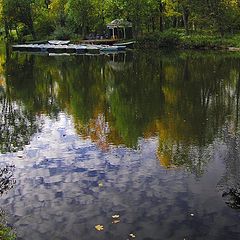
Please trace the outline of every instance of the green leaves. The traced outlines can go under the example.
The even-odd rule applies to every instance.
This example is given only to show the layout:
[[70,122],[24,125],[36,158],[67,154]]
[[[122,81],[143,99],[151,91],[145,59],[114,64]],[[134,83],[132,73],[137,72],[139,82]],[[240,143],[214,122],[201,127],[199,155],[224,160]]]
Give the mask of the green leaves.
[[[16,37],[20,40],[23,40],[25,36],[32,35],[32,38],[37,38],[42,39],[47,36],[52,35],[54,31],[58,32],[68,32],[70,38],[74,34],[85,36],[91,32],[103,33],[106,29],[106,24],[115,19],[125,19],[133,23],[133,31],[135,37],[146,33],[166,30],[170,28],[185,28],[186,32],[196,31],[200,29],[215,31],[222,34],[238,32],[240,28],[240,12],[238,0],[211,0],[207,1],[191,0],[89,0],[14,0],[0,0],[0,5],[1,17],[0,22],[6,33],[6,37]],[[12,36],[12,32],[16,32],[16,36]]]
[[92,0],[68,0],[68,2],[66,6],[66,12],[68,16],[68,17],[73,23],[75,27],[76,31],[84,36],[88,33],[89,29],[92,29],[95,24],[96,24],[95,17],[95,6],[97,5],[94,5]]

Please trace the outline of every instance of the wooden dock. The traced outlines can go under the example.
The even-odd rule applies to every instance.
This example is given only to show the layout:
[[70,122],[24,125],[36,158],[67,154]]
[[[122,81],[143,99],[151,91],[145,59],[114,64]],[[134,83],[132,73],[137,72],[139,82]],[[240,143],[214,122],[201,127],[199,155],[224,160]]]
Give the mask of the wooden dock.
[[109,52],[107,53],[113,52],[115,53],[120,51],[124,51],[126,48],[126,46],[103,45],[85,44],[73,44],[57,45],[51,44],[47,43],[49,44],[29,44],[13,45],[12,47],[13,51],[26,52],[50,53],[65,53],[74,54],[72,53],[79,54],[83,54],[87,53],[94,54],[98,54],[101,52]]
[[93,45],[77,45],[73,44],[65,45],[61,45],[43,44],[23,44],[19,45],[13,45],[12,47],[13,51],[26,52],[32,52],[51,53],[74,53],[78,54],[91,53],[100,53],[100,48]]
[[76,53],[74,54],[83,54],[87,53],[94,54],[98,54],[101,52],[109,52],[107,53],[113,52],[115,53],[121,51],[125,51],[127,47],[128,48],[131,48],[134,44],[135,42],[116,43],[119,41],[115,40],[109,39],[105,39],[101,40],[85,40],[80,44],[69,44],[70,41],[49,41],[48,43],[42,44],[23,44],[13,45],[12,47],[13,51],[27,52],[50,53],[55,53],[59,54],[63,53],[70,54]]

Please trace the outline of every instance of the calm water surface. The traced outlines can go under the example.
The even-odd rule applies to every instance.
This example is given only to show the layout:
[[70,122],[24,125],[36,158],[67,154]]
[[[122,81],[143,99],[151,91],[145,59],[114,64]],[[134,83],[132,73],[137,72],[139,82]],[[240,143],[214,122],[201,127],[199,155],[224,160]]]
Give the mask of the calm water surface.
[[[93,56],[54,56],[11,53],[1,46],[0,63],[0,167],[6,171],[0,176],[8,181],[0,181],[1,188],[0,207],[6,214],[8,223],[16,230],[18,239],[29,240],[122,240],[133,239],[129,234],[134,234],[140,240],[178,239],[182,240],[209,239],[240,239],[240,132],[239,128],[240,72],[240,57],[226,53],[190,52],[160,52],[144,53],[130,52],[126,54]],[[112,215],[120,215],[118,224],[113,222]],[[95,226],[99,224],[104,226],[104,231],[96,231]]]

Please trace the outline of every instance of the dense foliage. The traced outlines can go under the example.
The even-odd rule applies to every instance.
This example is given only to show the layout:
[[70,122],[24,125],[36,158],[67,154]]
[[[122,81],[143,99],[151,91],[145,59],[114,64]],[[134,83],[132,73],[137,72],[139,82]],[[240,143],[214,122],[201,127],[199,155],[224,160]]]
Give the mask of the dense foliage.
[[172,28],[183,28],[187,34],[194,32],[204,31],[221,34],[222,36],[229,33],[235,33],[239,31],[240,27],[240,4],[238,0],[142,0],[0,0],[1,22],[1,27],[0,34],[5,34],[8,39],[15,38],[20,40],[27,39],[42,39],[48,36],[59,38],[77,38],[86,36],[88,33],[93,32],[102,34],[106,29],[106,24],[112,20],[118,18],[129,20],[133,23],[133,32],[135,37],[150,32],[160,32]]

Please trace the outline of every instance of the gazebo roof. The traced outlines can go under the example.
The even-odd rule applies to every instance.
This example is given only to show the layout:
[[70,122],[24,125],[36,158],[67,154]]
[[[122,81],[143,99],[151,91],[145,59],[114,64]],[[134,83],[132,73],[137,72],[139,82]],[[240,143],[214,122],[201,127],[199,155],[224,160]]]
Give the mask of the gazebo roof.
[[109,28],[123,28],[132,27],[132,23],[126,20],[122,19],[116,19],[114,20],[106,26]]

